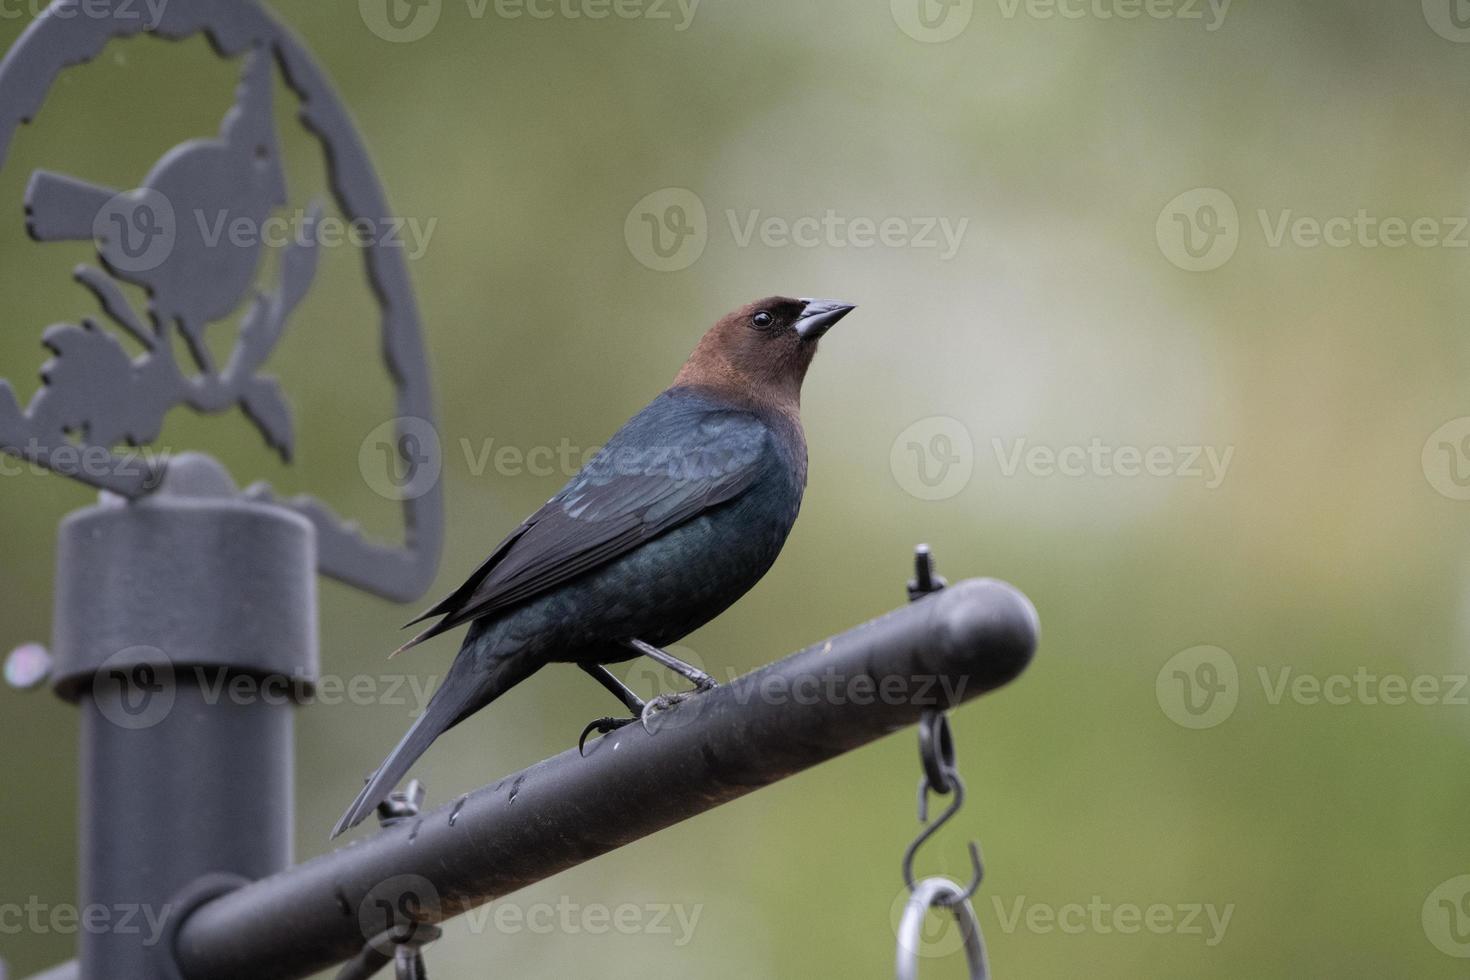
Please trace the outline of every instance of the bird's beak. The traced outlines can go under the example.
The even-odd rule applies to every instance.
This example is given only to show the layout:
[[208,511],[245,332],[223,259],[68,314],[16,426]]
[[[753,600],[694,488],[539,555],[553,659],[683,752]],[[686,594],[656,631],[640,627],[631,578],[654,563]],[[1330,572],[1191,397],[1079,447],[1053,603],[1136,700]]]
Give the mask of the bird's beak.
[[815,341],[846,315],[854,309],[856,305],[832,300],[804,299],[805,309],[795,324],[795,329],[802,341]]

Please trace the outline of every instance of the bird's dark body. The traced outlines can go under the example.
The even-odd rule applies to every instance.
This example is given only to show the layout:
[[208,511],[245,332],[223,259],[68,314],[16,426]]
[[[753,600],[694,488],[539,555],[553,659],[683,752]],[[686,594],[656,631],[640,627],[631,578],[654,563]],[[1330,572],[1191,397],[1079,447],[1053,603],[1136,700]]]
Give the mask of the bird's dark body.
[[[754,471],[740,495],[705,511],[609,563],[497,617],[476,622],[466,640],[466,651],[489,664],[507,657],[531,657],[542,662],[616,663],[638,655],[620,641],[637,638],[657,646],[673,643],[716,617],[756,584],[775,561],[798,515],[806,477],[806,445],[798,422],[783,415],[737,409],[697,389],[676,388],[666,392],[626,424],[608,443],[599,457],[604,469],[667,471],[673,475],[683,466],[701,476],[728,462]],[[548,506],[575,507],[583,484],[603,478],[597,460],[549,502]],[[672,430],[703,441],[669,446],[666,434]]]
[[[434,739],[548,663],[609,664],[646,653],[683,668],[696,683],[707,686],[715,682],[658,650],[709,622],[754,586],[775,562],[797,517],[806,481],[808,453],[799,418],[800,388],[820,336],[853,307],[828,301],[772,297],[728,314],[706,333],[671,386],[625,424],[567,485],[502,541],[465,583],[419,618],[439,618],[401,650],[464,624],[470,626],[459,652],[427,708],[371,778],[333,832],[338,834],[370,813]],[[598,678],[632,706],[638,699],[604,674]]]

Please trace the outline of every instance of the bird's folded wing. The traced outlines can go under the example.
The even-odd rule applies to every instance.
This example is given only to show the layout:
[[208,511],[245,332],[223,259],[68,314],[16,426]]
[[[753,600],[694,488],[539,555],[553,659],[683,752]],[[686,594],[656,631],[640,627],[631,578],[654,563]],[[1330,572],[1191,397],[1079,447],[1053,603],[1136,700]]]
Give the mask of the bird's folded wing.
[[506,538],[462,586],[413,622],[437,616],[445,617],[399,649],[405,649],[446,630],[522,602],[618,558],[647,541],[739,495],[759,477],[769,446],[770,428],[754,414],[658,400],[633,419],[551,500]]

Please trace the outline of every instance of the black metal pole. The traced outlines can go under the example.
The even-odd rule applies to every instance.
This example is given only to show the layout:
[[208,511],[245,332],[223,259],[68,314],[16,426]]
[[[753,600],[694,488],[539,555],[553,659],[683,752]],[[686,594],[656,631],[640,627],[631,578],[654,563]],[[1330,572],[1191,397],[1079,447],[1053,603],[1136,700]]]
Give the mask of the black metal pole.
[[84,915],[108,916],[105,927],[80,929],[79,961],[82,980],[155,980],[172,976],[171,932],[195,902],[288,867],[292,859],[292,704],[316,676],[315,563],[313,526],[304,518],[280,507],[242,501],[222,468],[204,456],[174,459],[158,492],[136,503],[105,495],[102,503],[71,515],[62,526],[59,547],[54,641],[57,693],[80,704],[81,722],[80,904]]
[[181,972],[192,980],[266,980],[304,977],[357,955],[369,939],[390,927],[409,929],[459,914],[916,722],[927,709],[950,707],[1007,683],[1025,669],[1036,647],[1038,627],[1035,610],[1021,592],[994,580],[970,579],[676,706],[650,734],[632,725],[589,745],[585,759],[573,749],[366,839],[206,902],[183,921],[175,945]]

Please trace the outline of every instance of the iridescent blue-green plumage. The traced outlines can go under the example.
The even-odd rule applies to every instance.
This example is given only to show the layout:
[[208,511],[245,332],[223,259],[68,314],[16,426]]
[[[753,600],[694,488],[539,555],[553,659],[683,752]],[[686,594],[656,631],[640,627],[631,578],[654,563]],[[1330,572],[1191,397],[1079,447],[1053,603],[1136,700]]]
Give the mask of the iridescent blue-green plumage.
[[[567,485],[509,535],[463,585],[419,618],[440,618],[404,648],[466,623],[471,624],[455,662],[424,713],[379,769],[334,830],[337,834],[364,818],[437,736],[549,662],[605,664],[637,656],[627,641],[638,640],[659,647],[673,642],[713,619],[757,583],[775,561],[796,519],[806,481],[807,453],[797,411],[800,384],[816,343],[795,330],[811,301],[773,298],[731,314],[707,334],[676,383],[625,424]],[[752,326],[751,318],[770,309],[781,320],[770,331]]]

